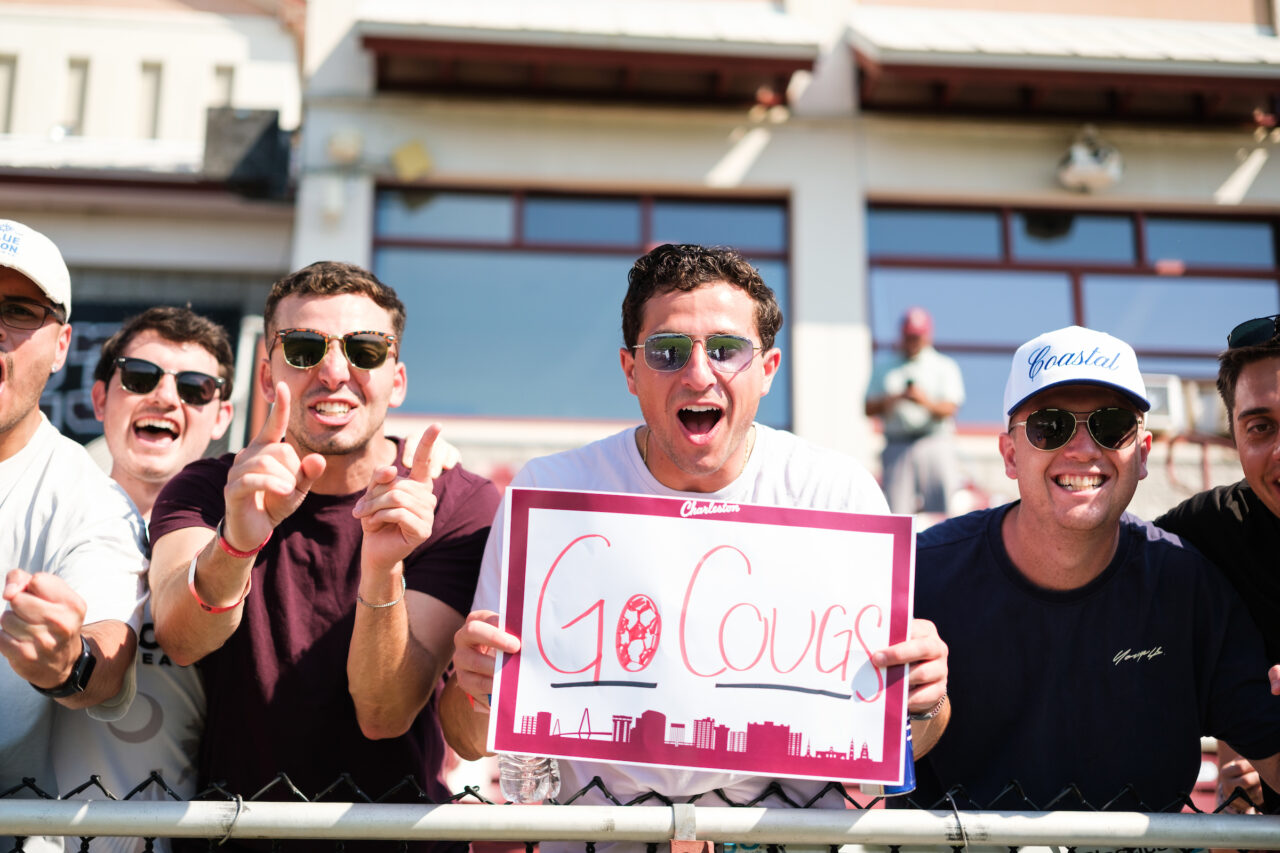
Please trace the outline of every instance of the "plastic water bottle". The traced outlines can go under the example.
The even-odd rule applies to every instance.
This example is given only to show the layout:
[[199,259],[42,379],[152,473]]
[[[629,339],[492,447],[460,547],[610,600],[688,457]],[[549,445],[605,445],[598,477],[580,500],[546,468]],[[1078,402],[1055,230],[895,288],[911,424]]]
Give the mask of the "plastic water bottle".
[[500,753],[498,759],[500,788],[505,798],[511,803],[524,804],[535,804],[556,796],[559,792],[561,782],[558,762],[555,758],[518,754]]
[[913,792],[916,786],[911,725],[909,719],[906,726],[903,782],[899,785],[889,785],[861,784],[860,789],[863,794],[881,797],[900,796]]

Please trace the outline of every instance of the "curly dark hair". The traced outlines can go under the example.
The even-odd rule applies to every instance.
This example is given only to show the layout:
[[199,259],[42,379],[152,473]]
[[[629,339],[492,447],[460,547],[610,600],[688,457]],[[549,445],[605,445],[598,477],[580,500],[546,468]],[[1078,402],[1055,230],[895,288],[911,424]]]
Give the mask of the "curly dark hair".
[[138,335],[146,331],[154,331],[164,339],[177,343],[195,343],[211,353],[219,364],[219,375],[224,381],[221,390],[221,398],[225,400],[231,396],[234,374],[234,354],[227,330],[219,324],[193,311],[188,307],[161,306],[152,308],[125,320],[122,326],[103,345],[93,376],[96,381],[108,382],[115,368],[115,363],[130,342]]
[[635,346],[642,325],[644,304],[652,297],[674,291],[692,291],[704,285],[722,281],[743,289],[756,304],[756,325],[764,350],[772,348],[777,334],[783,324],[783,316],[773,291],[763,281],[758,271],[735,250],[727,247],[707,247],[691,244],[663,244],[653,249],[637,260],[628,274],[628,289],[622,305],[622,329],[625,345],[630,348]]
[[1217,379],[1217,388],[1227,410],[1229,428],[1234,429],[1235,392],[1240,374],[1247,365],[1267,359],[1280,359],[1280,336],[1260,345],[1230,348],[1219,354],[1219,369]]
[[402,339],[406,317],[405,308],[394,289],[380,281],[372,272],[353,264],[331,261],[319,261],[302,268],[275,282],[267,298],[264,309],[264,324],[269,340],[274,331],[274,315],[281,301],[290,295],[325,296],[353,293],[366,296],[389,313],[396,338]]

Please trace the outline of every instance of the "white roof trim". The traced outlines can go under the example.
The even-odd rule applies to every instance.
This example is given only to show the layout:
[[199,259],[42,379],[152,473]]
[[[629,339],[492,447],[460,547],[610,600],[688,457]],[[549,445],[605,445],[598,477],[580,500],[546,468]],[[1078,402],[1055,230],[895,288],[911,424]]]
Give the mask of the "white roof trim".
[[357,10],[358,31],[365,36],[465,42],[506,43],[544,47],[701,54],[746,55],[775,58],[814,58],[819,50],[819,32],[808,21],[785,13],[766,0],[533,0],[482,0],[364,0]]
[[971,67],[1200,76],[1280,77],[1280,41],[1274,34],[1251,25],[1047,14],[947,10],[858,5],[849,16],[851,44],[871,60],[883,64]]

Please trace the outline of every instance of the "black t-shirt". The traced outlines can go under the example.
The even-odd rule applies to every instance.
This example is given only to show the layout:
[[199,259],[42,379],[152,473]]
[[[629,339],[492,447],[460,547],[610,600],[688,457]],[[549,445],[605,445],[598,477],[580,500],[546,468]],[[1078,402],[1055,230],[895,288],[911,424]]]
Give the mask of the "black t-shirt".
[[[1195,784],[1200,766],[1200,736],[1212,733],[1258,758],[1280,752],[1280,701],[1270,696],[1261,641],[1238,596],[1202,556],[1148,523],[1129,515],[1123,516],[1117,553],[1101,575],[1083,587],[1063,592],[1031,585],[1008,558],[1000,532],[1006,506],[957,518],[923,531],[918,537],[914,615],[934,621],[949,650],[949,692],[954,713],[947,731],[931,752],[917,762],[915,804],[930,808],[954,785],[964,786],[960,808],[1055,809],[1102,807],[1149,811],[1176,810]],[[1073,794],[1054,800],[1073,784],[1086,802]],[[1015,780],[1022,790],[1005,790]]]
[[[1263,503],[1244,479],[1234,484],[1216,488],[1194,495],[1155,520],[1156,525],[1178,535],[1201,551],[1216,565],[1238,591],[1263,637],[1269,664],[1280,663],[1280,521]],[[1280,814],[1280,795],[1266,787],[1266,811]]]
[[[450,795],[441,778],[444,749],[434,696],[404,736],[370,741],[359,729],[346,673],[359,581],[361,527],[350,511],[363,492],[340,496],[312,494],[277,529],[256,560],[240,626],[222,647],[198,662],[206,687],[208,710],[199,763],[199,788],[215,783],[249,799],[283,772],[306,797],[315,798],[336,782],[340,784],[324,798],[331,801],[378,800],[411,775],[435,803]],[[490,481],[457,467],[434,480],[436,507],[432,535],[405,560],[406,588],[434,596],[462,614],[469,613],[484,545],[500,496]],[[223,490],[233,455],[194,462],[167,484],[154,507],[150,529],[153,540],[175,530],[195,526],[214,528],[224,512]],[[412,787],[405,787],[386,802],[423,802]],[[258,799],[284,800],[297,798],[280,784]]]
[[1157,526],[1174,533],[1193,545],[1212,561],[1227,577],[1239,592],[1263,636],[1270,663],[1280,663],[1280,521],[1260,500],[1245,480],[1206,491],[1188,499],[1155,520]]

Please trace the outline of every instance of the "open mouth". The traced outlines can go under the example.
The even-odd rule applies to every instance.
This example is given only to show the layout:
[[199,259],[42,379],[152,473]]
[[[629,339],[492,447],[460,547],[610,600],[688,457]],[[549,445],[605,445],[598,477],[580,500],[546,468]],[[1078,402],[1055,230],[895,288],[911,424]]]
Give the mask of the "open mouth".
[[693,435],[705,435],[711,432],[722,418],[724,414],[723,410],[714,406],[687,406],[681,408],[678,413],[679,419],[687,432]]
[[323,424],[334,426],[344,424],[348,419],[355,407],[349,402],[333,400],[323,400],[313,404],[310,408],[316,418]]
[[1060,487],[1071,492],[1076,492],[1100,488],[1108,478],[1100,474],[1089,474],[1087,475],[1058,475],[1053,481]]
[[152,417],[146,417],[137,419],[133,424],[134,434],[145,441],[174,441],[179,437],[180,431],[176,423],[166,418]]

